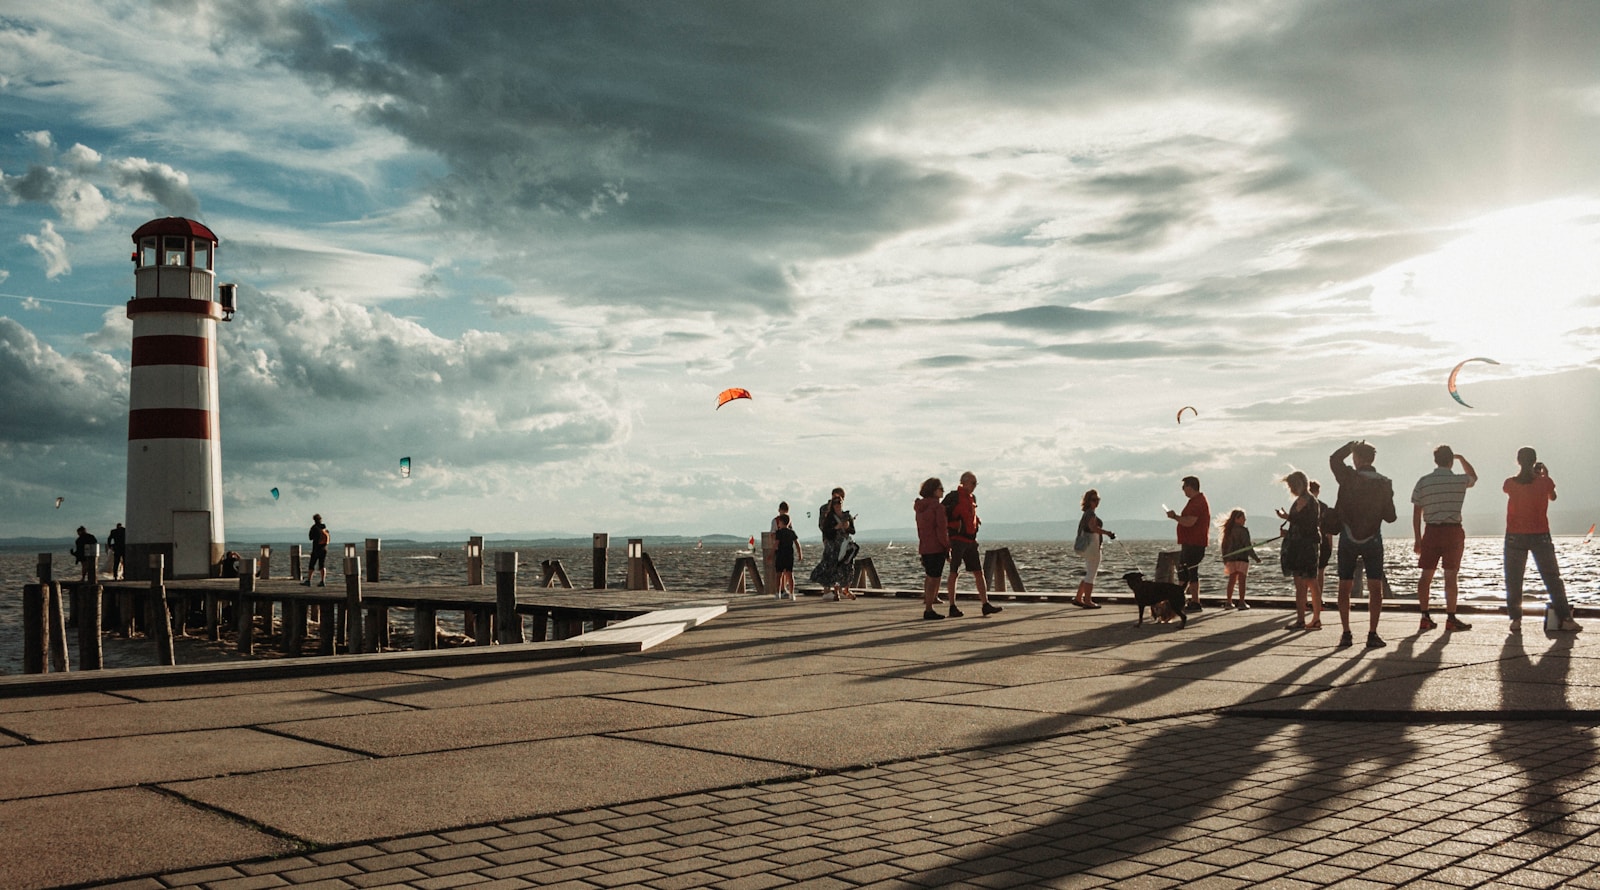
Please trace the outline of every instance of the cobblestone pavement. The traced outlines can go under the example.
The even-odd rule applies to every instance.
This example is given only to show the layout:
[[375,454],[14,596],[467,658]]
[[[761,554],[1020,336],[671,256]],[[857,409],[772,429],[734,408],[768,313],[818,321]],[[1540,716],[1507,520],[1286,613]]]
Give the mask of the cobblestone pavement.
[[1562,722],[1430,723],[1311,721],[1203,715],[1156,720],[756,786],[677,796],[514,822],[323,849],[308,854],[163,875],[116,886],[224,890],[276,887],[557,888],[814,888],[1187,887],[1600,887],[1600,804],[1595,727]]

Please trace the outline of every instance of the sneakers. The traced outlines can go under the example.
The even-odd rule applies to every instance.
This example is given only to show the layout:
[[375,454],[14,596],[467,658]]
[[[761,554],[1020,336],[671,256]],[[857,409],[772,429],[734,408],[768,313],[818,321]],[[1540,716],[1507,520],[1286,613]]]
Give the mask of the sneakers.
[[1230,601],[1224,603],[1223,609],[1227,610],[1231,610],[1235,608],[1234,604]]
[[1471,630],[1472,626],[1452,615],[1448,615],[1445,627],[1447,631],[1462,631]]
[[1438,626],[1428,614],[1424,613],[1420,615],[1419,628],[1419,632],[1426,632],[1434,629]]
[[1203,611],[1202,604],[1191,602],[1186,606],[1184,611],[1187,613],[1195,613]]
[[1367,636],[1366,645],[1366,649],[1376,649],[1385,647],[1387,645],[1385,641],[1380,638],[1376,633],[1370,632]]
[[981,613],[985,616],[998,613],[1002,611],[1002,608],[994,605],[986,601],[981,605]]
[[1582,632],[1582,627],[1570,617],[1561,621],[1556,630],[1566,632]]
[[945,617],[932,608],[926,608],[922,617],[925,620],[941,620]]
[[948,612],[948,616],[952,618],[957,618],[964,617],[964,614],[952,603],[949,608]]
[[1341,649],[1350,648],[1353,644],[1353,638],[1349,629],[1342,632],[1337,648]]
[[1248,610],[1252,608],[1248,603],[1241,600],[1238,605],[1238,610]]
[[1520,634],[1521,630],[1521,618],[1514,618],[1509,621],[1508,633],[1513,634]]

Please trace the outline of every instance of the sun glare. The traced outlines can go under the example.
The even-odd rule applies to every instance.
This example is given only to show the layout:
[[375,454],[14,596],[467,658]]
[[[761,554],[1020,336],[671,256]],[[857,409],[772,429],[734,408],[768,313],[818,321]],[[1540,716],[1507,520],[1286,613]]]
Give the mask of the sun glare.
[[1600,204],[1564,200],[1514,209],[1481,218],[1462,227],[1461,235],[1435,251],[1400,263],[1374,277],[1373,310],[1403,327],[1414,327],[1440,346],[1457,350],[1461,356],[1486,355],[1517,366],[1520,372],[1549,369],[1592,359],[1592,344],[1572,333],[1594,327],[1600,315],[1594,300],[1600,293]]

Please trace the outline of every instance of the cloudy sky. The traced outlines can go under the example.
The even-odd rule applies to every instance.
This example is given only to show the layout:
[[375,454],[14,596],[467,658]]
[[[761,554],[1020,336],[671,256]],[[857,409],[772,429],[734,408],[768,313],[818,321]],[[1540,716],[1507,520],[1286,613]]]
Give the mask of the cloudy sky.
[[[921,479],[977,471],[981,511],[991,523],[1074,518],[1084,488],[1100,489],[1106,518],[1158,518],[1186,473],[1199,474],[1215,509],[1243,505],[1263,527],[1292,467],[1326,478],[1326,455],[1349,438],[1369,438],[1404,494],[1447,441],[1494,481],[1471,495],[1468,511],[1499,514],[1518,445],[1540,448],[1580,534],[1600,511],[1600,370],[1600,3],[1217,0],[1213,2],[348,2],[76,0],[0,7],[0,536],[67,535],[81,522],[98,532],[123,516],[133,229],[156,216],[195,217],[219,234],[218,279],[240,284],[241,312],[220,330],[225,516],[230,529],[299,528],[315,510],[346,532],[755,533],[786,498],[802,517],[842,484],[865,529],[905,527]],[[1462,371],[1463,408],[1444,389],[1450,367],[1474,355],[1500,360]],[[717,391],[746,386],[755,398],[712,410]]]

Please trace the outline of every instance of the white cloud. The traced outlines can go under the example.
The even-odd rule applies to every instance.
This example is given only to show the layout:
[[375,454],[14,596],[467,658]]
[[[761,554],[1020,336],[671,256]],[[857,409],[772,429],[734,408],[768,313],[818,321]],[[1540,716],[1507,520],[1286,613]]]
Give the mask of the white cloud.
[[52,223],[45,220],[38,235],[29,234],[23,235],[19,240],[37,253],[44,264],[46,276],[52,279],[71,272],[72,268],[70,260],[67,255],[67,246],[65,240],[55,229]]

